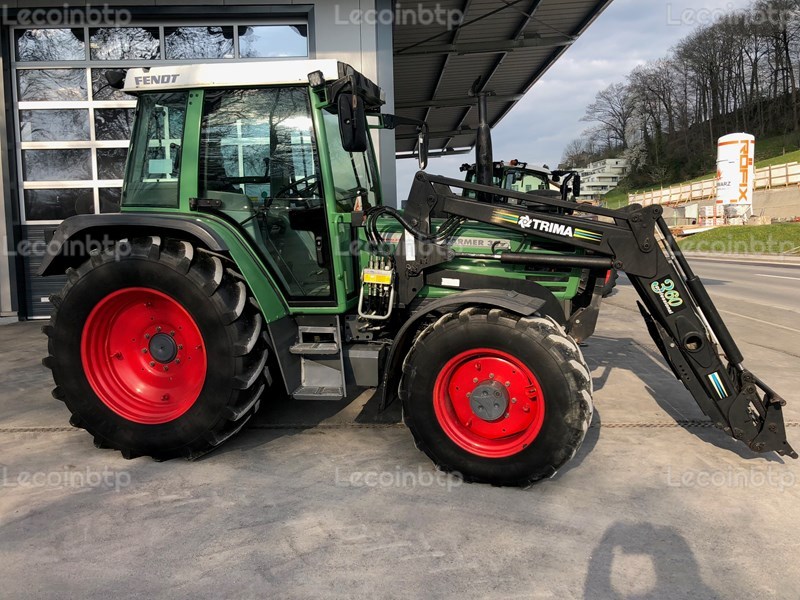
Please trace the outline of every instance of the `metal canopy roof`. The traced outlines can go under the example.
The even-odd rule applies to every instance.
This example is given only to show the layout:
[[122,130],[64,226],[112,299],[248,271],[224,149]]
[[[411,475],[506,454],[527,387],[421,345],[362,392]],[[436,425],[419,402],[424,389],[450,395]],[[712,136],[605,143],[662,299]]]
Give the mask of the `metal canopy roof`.
[[[420,11],[419,23],[408,13],[396,13],[394,30],[395,111],[398,115],[427,120],[431,131],[430,147],[432,156],[468,151],[474,146],[477,124],[477,106],[469,91],[476,79],[482,77],[480,89],[496,93],[489,101],[489,124],[494,127],[573,42],[574,42],[613,0],[443,0],[416,4],[418,9],[461,11],[463,18],[458,26],[448,26],[446,22],[423,24],[429,22]],[[411,156],[416,144],[416,134],[399,129],[395,138],[398,157]]]

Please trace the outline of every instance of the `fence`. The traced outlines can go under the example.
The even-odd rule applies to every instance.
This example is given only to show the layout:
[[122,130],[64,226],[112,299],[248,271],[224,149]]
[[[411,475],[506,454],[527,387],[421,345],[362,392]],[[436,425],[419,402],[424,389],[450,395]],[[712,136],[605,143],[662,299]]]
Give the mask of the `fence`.
[[[658,204],[667,205],[679,205],[691,202],[714,199],[716,195],[716,179],[708,179],[691,183],[687,183],[651,191],[634,194],[629,194],[629,204],[637,203],[644,205]],[[769,189],[779,187],[787,187],[793,185],[800,185],[800,163],[796,162],[766,167],[756,170],[755,189]]]

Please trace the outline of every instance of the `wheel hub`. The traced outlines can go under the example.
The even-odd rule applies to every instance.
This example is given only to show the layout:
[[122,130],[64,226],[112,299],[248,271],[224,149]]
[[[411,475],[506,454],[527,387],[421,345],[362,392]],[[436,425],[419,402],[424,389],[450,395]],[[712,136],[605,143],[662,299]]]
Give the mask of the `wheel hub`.
[[475,455],[488,458],[505,458],[522,451],[536,439],[544,423],[545,408],[544,395],[539,382],[530,368],[515,356],[499,350],[487,348],[477,348],[457,354],[443,366],[434,385],[433,401],[436,417],[445,434],[457,445]]
[[470,406],[477,417],[491,423],[505,417],[509,402],[509,397],[507,392],[505,386],[496,381],[487,380],[476,386],[470,395]]
[[149,346],[149,352],[155,361],[164,364],[171,363],[177,357],[178,351],[178,346],[172,336],[164,333],[159,333],[151,338]]
[[85,376],[101,402],[118,415],[135,423],[157,425],[177,419],[192,407],[203,389],[207,372],[207,360],[203,337],[193,317],[177,300],[155,289],[140,287],[119,289],[99,301],[87,318],[82,332],[81,353]]

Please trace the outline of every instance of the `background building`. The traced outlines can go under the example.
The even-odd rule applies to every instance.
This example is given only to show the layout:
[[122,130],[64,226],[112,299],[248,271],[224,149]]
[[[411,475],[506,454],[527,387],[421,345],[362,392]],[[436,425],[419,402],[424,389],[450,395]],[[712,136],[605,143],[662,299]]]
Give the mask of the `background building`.
[[605,159],[589,164],[585,169],[579,169],[582,180],[581,187],[582,189],[581,198],[590,199],[605,195],[610,191],[617,187],[618,183],[628,174],[629,165],[627,159]]
[[[0,86],[0,165],[0,223],[7,251],[0,261],[0,316],[45,317],[50,311],[48,296],[62,287],[63,279],[35,277],[45,242],[62,219],[77,214],[112,212],[118,209],[125,160],[135,104],[134,99],[105,85],[106,70],[136,66],[278,59],[333,58],[349,63],[379,84],[387,93],[387,110],[429,121],[433,156],[471,150],[478,117],[468,90],[479,75],[482,88],[495,91],[489,118],[494,126],[605,8],[611,0],[577,0],[566,5],[556,0],[504,3],[459,1],[419,2],[403,7],[388,0],[321,0],[301,4],[216,0],[199,0],[193,3],[141,0],[110,9],[105,5],[53,3],[49,8],[38,0],[5,3],[0,41],[3,76]],[[383,185],[391,202],[395,188],[395,156],[413,156],[416,135],[399,130],[383,132],[376,138]]]

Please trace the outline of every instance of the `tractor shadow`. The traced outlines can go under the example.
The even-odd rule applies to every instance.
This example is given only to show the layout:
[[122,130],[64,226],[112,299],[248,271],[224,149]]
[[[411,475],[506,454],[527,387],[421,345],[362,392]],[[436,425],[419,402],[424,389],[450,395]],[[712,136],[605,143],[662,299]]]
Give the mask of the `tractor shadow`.
[[381,395],[381,388],[358,391],[349,391],[347,397],[339,401],[302,401],[292,400],[282,391],[272,394],[268,391],[261,401],[261,408],[239,435],[209,455],[218,456],[230,451],[238,452],[250,450],[270,443],[277,439],[302,433],[315,429],[344,429],[375,426],[384,426],[388,428],[402,422],[400,401],[395,401],[383,411],[379,410]]
[[[648,394],[666,414],[703,442],[733,452],[745,461],[757,459],[780,463],[784,462],[778,455],[753,453],[744,445],[711,426],[701,425],[708,421],[683,385],[677,380],[656,349],[629,337],[613,338],[596,334],[583,345],[584,354],[592,374],[595,393],[605,391],[595,403],[593,419],[583,444],[573,459],[555,475],[556,479],[580,465],[598,443],[605,418],[607,423],[651,423],[653,419],[636,413],[647,408],[643,398],[630,398],[630,387],[636,379],[643,383]],[[402,422],[400,401],[396,400],[383,411],[379,410],[381,389],[350,393],[342,401],[293,401],[282,392],[268,394],[262,400],[260,410],[240,434],[210,455],[215,456],[231,451],[240,451],[260,447],[280,438],[296,435],[316,428],[344,429],[377,426],[393,427]],[[619,414],[624,402],[631,407],[623,416]],[[615,380],[608,383],[613,371]]]
[[613,382],[608,384],[613,371],[615,379],[639,380],[643,383],[648,394],[665,413],[693,435],[704,442],[733,452],[745,460],[759,459],[779,463],[785,462],[774,453],[758,454],[708,423],[708,419],[696,404],[687,389],[676,378],[655,346],[646,345],[633,338],[613,338],[595,334],[583,346],[584,355],[592,373],[595,393],[605,389],[607,393],[601,395],[600,404],[610,409],[613,403],[615,412],[623,402],[631,405],[631,411],[621,418],[617,417],[615,421],[627,423],[651,422],[651,418],[643,418],[635,412],[642,409],[643,405],[623,396],[629,388],[630,384],[619,385]]
[[720,599],[720,595],[703,581],[697,561],[687,541],[674,527],[642,523],[616,522],[607,529],[600,542],[592,552],[584,588],[584,598],[623,599],[634,598],[638,600],[680,597],[708,600]]

